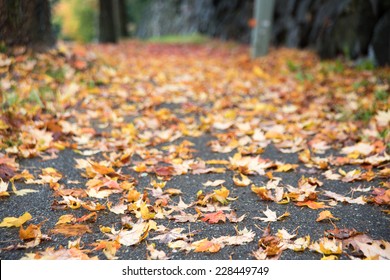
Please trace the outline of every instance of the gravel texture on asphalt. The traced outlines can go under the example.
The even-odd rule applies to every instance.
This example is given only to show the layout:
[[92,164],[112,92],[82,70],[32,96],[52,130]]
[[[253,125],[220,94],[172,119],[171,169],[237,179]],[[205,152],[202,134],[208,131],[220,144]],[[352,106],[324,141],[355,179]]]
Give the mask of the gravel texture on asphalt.
[[[120,259],[146,259],[147,255],[146,245],[152,243],[156,243],[156,249],[163,250],[172,259],[236,259],[240,260],[253,259],[250,253],[258,248],[258,241],[268,223],[251,218],[263,216],[262,212],[268,207],[279,215],[287,211],[292,215],[280,221],[270,223],[271,232],[275,234],[278,229],[286,229],[289,233],[296,231],[299,237],[309,235],[312,241],[317,240],[325,235],[323,231],[333,229],[334,225],[328,222],[315,222],[320,210],[314,210],[304,207],[298,207],[291,203],[280,205],[273,202],[262,201],[249,187],[236,187],[231,179],[235,172],[228,170],[223,174],[211,174],[174,176],[168,182],[166,187],[181,189],[183,201],[189,203],[196,200],[196,193],[200,190],[209,192],[216,188],[210,187],[205,187],[201,184],[210,180],[222,179],[226,180],[225,186],[232,192],[228,196],[238,198],[230,203],[231,208],[235,210],[238,216],[247,215],[243,221],[236,224],[230,222],[214,224],[209,224],[199,220],[194,223],[176,223],[169,220],[156,220],[158,225],[163,225],[171,229],[183,226],[189,232],[195,232],[194,239],[197,240],[236,234],[235,226],[240,230],[246,228],[254,231],[256,235],[252,242],[237,246],[226,246],[216,253],[174,252],[165,245],[155,241],[147,240],[157,234],[151,232],[147,238],[139,244],[130,247],[122,246],[118,251],[116,256]],[[5,199],[1,199],[0,218],[11,216],[17,217],[27,211],[34,217],[30,222],[35,224],[43,222],[42,227],[42,233],[48,233],[55,225],[61,215],[72,214],[79,217],[90,212],[82,208],[75,210],[52,210],[51,206],[55,198],[51,189],[46,185],[27,185],[38,192],[22,196],[14,196]],[[353,228],[359,232],[364,232],[374,239],[381,239],[388,240],[390,236],[389,217],[381,211],[386,207],[369,204],[364,205],[339,203],[331,209],[332,214],[341,219],[334,222],[338,228]],[[21,170],[27,169],[35,175],[39,175],[41,169],[47,167],[53,167],[65,176],[59,181],[68,188],[85,186],[86,178],[81,177],[81,171],[74,168],[75,159],[84,157],[71,150],[65,150],[60,152],[57,159],[43,161],[39,158],[20,160]],[[301,164],[297,171],[276,173],[282,180],[283,184],[289,184],[296,187],[298,181],[303,175],[315,177],[324,182],[320,190],[329,190],[345,195],[349,193],[352,187],[360,186],[365,187],[375,185],[375,180],[370,182],[353,182],[349,183],[326,180],[320,173],[309,169]],[[89,224],[93,233],[86,233],[81,237],[81,241],[85,248],[92,248],[89,244],[108,237],[98,230],[100,225],[113,226],[118,230],[121,226],[121,216],[105,210],[98,213],[98,217],[95,223]],[[75,240],[79,237],[65,237],[61,235],[49,234],[51,240],[43,241],[36,247],[24,250],[0,250],[0,259],[21,259],[26,253],[41,251],[48,247],[67,247],[69,241]],[[230,154],[217,154],[208,152],[206,144],[210,139],[206,137],[189,139],[198,151],[194,156],[204,159],[227,159]],[[0,246],[4,248],[19,243],[19,228],[0,228]],[[299,164],[296,154],[282,154],[270,144],[261,157]],[[281,255],[280,259],[320,259],[322,255],[312,251],[296,252],[286,249]],[[132,174],[138,181],[137,189],[141,191],[146,187],[150,187],[150,178],[157,178],[152,174],[145,177],[125,166],[121,171],[125,174]],[[266,177],[257,175],[250,177],[255,185],[261,185],[268,181]],[[106,259],[100,250],[90,254],[96,255],[101,259]],[[16,183],[17,189],[26,187],[24,183]],[[76,180],[80,181],[77,185],[68,183]],[[179,201],[179,197],[172,197],[175,202]],[[100,203],[106,203],[107,199],[102,199]],[[344,254],[341,259],[347,258]],[[111,201],[116,201],[110,196]]]

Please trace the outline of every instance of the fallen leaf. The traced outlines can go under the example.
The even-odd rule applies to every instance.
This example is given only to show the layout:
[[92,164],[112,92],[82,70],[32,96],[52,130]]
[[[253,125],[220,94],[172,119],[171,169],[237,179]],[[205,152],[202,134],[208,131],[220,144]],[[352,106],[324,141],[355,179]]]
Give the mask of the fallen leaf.
[[83,217],[77,218],[76,217],[75,222],[79,222],[77,223],[83,222],[87,222],[92,223],[96,222],[97,218],[97,213],[95,212],[91,213],[81,216]]
[[131,246],[137,244],[147,237],[149,230],[149,224],[146,222],[139,222],[135,224],[134,224],[132,229],[129,231],[125,230],[121,230],[118,235],[118,239],[119,243],[125,246]]
[[389,205],[390,203],[390,189],[378,188],[374,188],[373,192],[374,196],[374,201],[376,204],[383,205]]
[[367,143],[361,142],[352,146],[348,146],[341,149],[341,153],[344,154],[351,154],[355,152],[366,156],[373,152],[374,151],[374,147]]
[[105,255],[108,260],[115,260],[119,258],[116,256],[117,251],[121,246],[122,245],[115,240],[114,241],[104,240],[99,240],[99,242],[93,243],[94,246],[93,251],[99,250],[103,250],[104,255]]
[[30,224],[25,230],[22,225],[20,228],[19,233],[19,235],[20,239],[24,240],[35,239],[39,239],[43,236],[42,235],[40,228],[41,227],[40,225],[36,225]]
[[215,224],[221,222],[219,221],[225,222],[226,220],[226,215],[222,212],[224,211],[218,211],[218,212],[206,214],[204,216],[201,220],[205,222],[207,222],[211,224]]
[[298,206],[303,207],[301,206],[306,206],[310,208],[311,209],[315,210],[324,208],[328,208],[330,207],[324,204],[326,203],[322,202],[318,202],[310,200],[306,201],[299,201],[295,204]]
[[196,222],[199,217],[199,214],[192,214],[184,213],[182,210],[179,215],[173,215],[172,217],[174,220],[174,222],[184,223],[185,222],[192,222],[190,223]]
[[206,252],[215,253],[219,251],[220,251],[221,247],[218,243],[214,243],[206,238],[195,242],[193,242],[191,246],[195,248],[194,251],[195,252]]
[[17,190],[13,181],[12,179],[11,182],[12,189],[15,195],[19,196],[23,196],[29,193],[33,193],[38,192],[37,190],[29,189],[27,189]]
[[296,164],[279,164],[281,165],[277,165],[277,170],[276,168],[275,172],[287,172],[293,170],[294,170],[299,166]]
[[243,216],[238,217],[235,211],[232,211],[228,214],[226,214],[226,218],[232,223],[238,223],[244,220],[246,216],[246,214],[241,215]]
[[208,187],[215,187],[223,184],[224,182],[225,184],[225,180],[220,180],[210,181],[210,180],[205,183],[202,183],[203,186]]
[[147,245],[147,249],[148,253],[147,258],[149,260],[168,260],[169,258],[164,251],[160,250],[157,250],[154,243]]
[[252,181],[246,176],[240,173],[241,179],[236,175],[233,176],[233,181],[235,185],[241,187],[245,187],[249,185]]
[[8,217],[4,218],[2,222],[0,223],[0,227],[19,227],[32,218],[32,216],[27,212],[26,211],[23,215],[17,218],[13,217]]
[[71,223],[75,221],[76,219],[73,215],[69,214],[65,215],[60,216],[59,220],[57,221],[56,225],[63,224]]
[[388,126],[390,122],[390,109],[386,111],[377,111],[377,115],[375,115],[375,118],[379,126],[388,127]]
[[376,240],[371,243],[367,243],[356,241],[356,243],[359,249],[363,252],[364,256],[368,259],[374,260],[383,259],[390,260],[390,243],[386,241],[378,241]]
[[334,217],[330,211],[326,210],[320,212],[317,219],[315,220],[318,222],[328,219],[331,220],[331,219],[335,220],[339,220],[339,218]]
[[7,181],[11,179],[12,177],[16,175],[15,168],[9,165],[4,163],[0,163],[0,180],[3,181],[3,180]]
[[128,201],[131,202],[137,201],[140,197],[141,195],[137,190],[133,189],[129,190],[127,197]]
[[119,214],[124,214],[127,209],[127,205],[123,204],[123,201],[122,203],[118,203],[117,205],[110,207],[109,208],[110,211],[118,215]]
[[227,200],[230,193],[230,192],[226,187],[222,186],[220,189],[216,190],[214,190],[213,196],[212,196],[214,200],[215,200],[221,203],[222,204],[227,204],[228,202]]
[[325,235],[326,237],[330,237],[342,240],[350,238],[361,234],[354,229],[342,228],[336,228],[334,229],[325,231]]
[[254,219],[258,219],[261,220],[265,222],[273,222],[277,221],[277,216],[276,212],[271,210],[267,207],[268,208],[264,211],[261,211],[265,214],[266,218],[256,217],[252,218]]
[[7,191],[8,187],[9,182],[8,184],[8,182],[4,182],[1,178],[0,180],[0,197],[5,196],[9,196],[9,192]]
[[67,237],[72,236],[77,236],[82,235],[86,233],[92,233],[91,229],[86,225],[80,224],[67,224],[61,223],[63,224],[56,224],[56,225],[50,232],[53,234],[61,234],[67,236]]
[[291,234],[286,231],[288,230],[282,229],[283,230],[278,229],[278,233],[275,235],[281,239],[285,240],[289,240],[295,238],[296,236],[296,234]]
[[33,253],[28,253],[20,260],[96,260],[99,258],[95,257],[90,258],[85,252],[84,254],[85,251],[75,248],[66,249],[62,248],[58,249],[57,251],[50,247],[45,250],[45,251]]
[[301,252],[305,250],[309,247],[310,243],[310,237],[308,234],[307,236],[298,238],[296,240],[288,242],[286,245],[287,248],[296,252]]
[[264,211],[262,211],[266,216],[266,218],[258,217],[253,217],[253,219],[256,219],[261,220],[265,222],[274,222],[282,219],[288,216],[290,216],[290,214],[289,212],[285,212],[285,213],[278,217],[276,213],[276,212],[271,210],[267,207],[268,208]]
[[252,242],[255,236],[255,233],[251,230],[246,229],[248,228],[241,229],[243,230],[238,230],[236,226],[235,231],[236,229],[236,235],[234,236],[223,236],[216,238],[212,239],[212,241],[221,245],[221,246],[232,245],[242,245],[246,243]]
[[176,240],[178,241],[173,241],[168,243],[168,247],[172,249],[173,251],[174,253],[176,250],[189,252],[194,249],[193,248],[189,242],[182,240]]
[[312,243],[309,247],[311,251],[312,250],[325,255],[342,254],[343,250],[342,249],[342,243],[339,241],[335,239],[330,239],[325,237],[316,242]]

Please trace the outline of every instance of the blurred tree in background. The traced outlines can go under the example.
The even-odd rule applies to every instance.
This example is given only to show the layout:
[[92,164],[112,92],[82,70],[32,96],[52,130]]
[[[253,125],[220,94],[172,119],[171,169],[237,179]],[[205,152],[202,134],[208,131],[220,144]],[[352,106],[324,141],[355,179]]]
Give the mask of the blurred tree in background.
[[15,46],[23,45],[28,46],[34,49],[45,49],[54,45],[55,43],[55,37],[51,28],[51,13],[49,0],[31,0],[27,1],[5,0],[0,0],[0,41],[9,46]]

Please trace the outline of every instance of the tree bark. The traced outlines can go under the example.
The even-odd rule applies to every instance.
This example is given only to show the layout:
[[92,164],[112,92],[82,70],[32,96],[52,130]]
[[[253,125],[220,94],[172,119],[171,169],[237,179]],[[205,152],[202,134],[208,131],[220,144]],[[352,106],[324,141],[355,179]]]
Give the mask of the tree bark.
[[116,43],[118,40],[118,38],[116,30],[116,25],[114,19],[114,5],[113,0],[99,0],[99,41],[103,43]]
[[127,12],[126,1],[124,0],[119,0],[118,6],[119,4],[119,9],[118,14],[119,12],[120,25],[119,30],[120,28],[120,37],[128,37],[127,25],[128,21]]
[[55,43],[55,38],[51,26],[51,20],[50,5],[48,0],[31,0],[27,1],[19,0],[0,0],[0,41],[2,41],[8,46],[19,46],[23,45],[36,50],[43,50],[53,46]]
[[252,31],[251,54],[253,58],[261,56],[267,55],[270,42],[272,22],[273,18],[274,4],[274,0],[255,0],[254,17],[256,21],[256,25]]

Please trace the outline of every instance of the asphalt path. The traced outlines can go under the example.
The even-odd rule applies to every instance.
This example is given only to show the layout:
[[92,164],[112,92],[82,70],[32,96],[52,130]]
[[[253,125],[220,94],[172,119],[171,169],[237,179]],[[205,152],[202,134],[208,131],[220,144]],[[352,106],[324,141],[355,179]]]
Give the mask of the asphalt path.
[[[279,214],[288,211],[291,215],[283,220],[270,223],[271,232],[276,233],[278,229],[284,228],[289,232],[296,232],[300,238],[309,234],[312,241],[317,240],[324,236],[324,231],[334,229],[334,224],[339,228],[353,228],[357,231],[365,233],[373,239],[390,240],[389,217],[383,211],[387,207],[370,204],[361,205],[339,203],[330,209],[333,215],[341,219],[333,224],[328,222],[315,222],[320,210],[313,210],[306,207],[298,207],[291,203],[280,205],[273,202],[262,201],[249,187],[236,187],[231,179],[235,172],[228,170],[223,174],[211,174],[174,176],[167,183],[166,187],[176,188],[182,191],[182,198],[184,202],[189,203],[196,200],[196,193],[200,190],[207,192],[213,191],[213,187],[205,187],[201,184],[209,180],[226,179],[225,185],[231,192],[229,196],[238,198],[229,204],[236,212],[238,216],[247,215],[244,220],[236,224],[230,222],[214,224],[209,224],[199,220],[193,223],[176,223],[171,220],[156,220],[158,225],[164,225],[170,229],[181,227],[195,233],[194,239],[210,238],[236,234],[235,226],[240,230],[246,228],[254,231],[256,235],[252,242],[237,246],[226,246],[216,253],[174,252],[164,244],[149,239],[156,235],[152,230],[148,237],[139,244],[132,246],[122,246],[115,255],[120,259],[146,259],[147,255],[146,245],[154,242],[157,249],[162,250],[173,260],[230,259],[246,260],[255,258],[250,253],[258,248],[258,241],[268,223],[252,219],[261,215],[268,207]],[[72,214],[79,217],[90,212],[82,208],[75,210],[53,210],[51,206],[56,198],[48,185],[26,185],[21,182],[16,182],[16,188],[30,188],[39,191],[22,196],[13,196],[1,199],[0,218],[12,216],[17,217],[27,211],[34,217],[30,222],[35,224],[42,223],[42,233],[49,234],[50,239],[42,241],[38,246],[30,249],[9,250],[5,248],[22,242],[19,238],[19,228],[0,228],[0,259],[21,259],[25,254],[44,250],[49,247],[59,248],[68,246],[68,242],[77,238],[49,233],[61,215]],[[320,190],[328,190],[345,195],[354,187],[360,186],[364,187],[373,186],[379,182],[375,179],[369,183],[364,181],[346,183],[339,181],[330,181],[325,179],[320,171],[310,169],[298,162],[297,154],[284,154],[278,151],[273,145],[269,145],[261,156],[273,160],[299,164],[297,171],[276,173],[282,180],[283,184],[289,184],[295,187],[302,175],[315,177],[325,183]],[[47,167],[53,167],[65,176],[59,182],[69,188],[84,187],[87,179],[81,176],[81,171],[75,168],[75,159],[84,157],[70,149],[66,149],[58,154],[58,158],[44,161],[40,158],[26,159],[20,161],[20,170],[27,169],[34,175],[39,175],[41,169]],[[93,233],[86,233],[80,238],[85,249],[92,249],[91,243],[108,238],[99,229],[99,225],[113,226],[118,230],[121,226],[121,216],[106,210],[99,212],[96,222],[89,225]],[[234,152],[227,154],[212,153],[207,146],[207,142],[212,139],[210,135],[206,134],[198,138],[185,137],[195,144],[196,153],[193,158],[210,159],[228,159]],[[293,260],[301,260],[320,259],[322,255],[307,249],[303,252],[295,252],[287,249],[281,254],[280,259]],[[138,181],[137,189],[141,191],[150,185],[151,178],[155,178],[154,173],[145,176],[135,172],[128,167],[124,167],[121,172],[134,176]],[[264,176],[249,176],[255,185],[264,184],[268,179]],[[101,251],[94,251],[88,255],[106,259]],[[173,201],[178,202],[180,196],[174,196]],[[340,259],[349,259],[344,253]],[[68,183],[77,180],[80,184]],[[115,195],[109,199],[115,202]],[[106,199],[102,199],[100,203],[105,203]],[[193,209],[187,212],[196,213]],[[338,151],[329,151],[330,154]],[[99,154],[94,157],[99,158]]]

